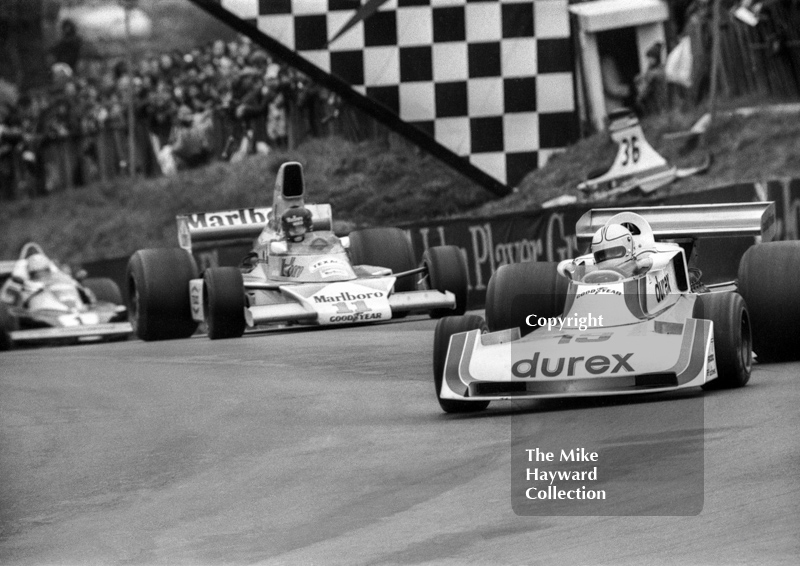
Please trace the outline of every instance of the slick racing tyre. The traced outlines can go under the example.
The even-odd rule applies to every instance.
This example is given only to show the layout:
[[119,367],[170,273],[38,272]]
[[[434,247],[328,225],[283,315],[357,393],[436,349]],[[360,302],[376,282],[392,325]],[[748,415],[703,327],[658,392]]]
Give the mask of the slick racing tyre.
[[438,246],[427,249],[423,255],[423,263],[427,270],[429,280],[428,284],[430,288],[441,292],[450,291],[456,296],[456,309],[433,309],[430,313],[431,318],[439,318],[451,315],[462,315],[466,311],[468,296],[468,277],[466,260],[457,246]]
[[97,300],[107,302],[118,305],[124,304],[121,291],[119,287],[115,281],[109,278],[87,278],[82,282],[83,286],[87,288],[93,292]]
[[488,329],[482,317],[475,315],[466,315],[441,318],[437,324],[434,337],[433,362],[434,384],[438,401],[442,409],[448,413],[465,413],[482,411],[488,407],[490,401],[461,401],[441,398],[441,390],[448,350],[451,336],[458,333],[478,329],[485,333]]
[[536,315],[536,319],[562,316],[565,304],[568,281],[557,273],[557,262],[526,262],[501,266],[492,276],[489,282],[486,295],[486,317],[489,330],[493,332],[518,327],[523,336],[533,331],[535,327],[526,324],[526,318],[530,315]]
[[781,241],[756,245],[748,249],[741,259],[738,272],[738,290],[746,302],[751,319],[754,351],[760,359],[769,360],[797,359],[800,355],[800,350],[797,346],[797,336],[800,329],[800,286],[798,286],[798,274],[800,274],[800,241]]
[[245,325],[244,311],[245,305],[245,298],[243,278],[239,269],[234,267],[209,268],[204,272],[203,303],[209,339],[220,339],[241,337],[244,333]]
[[[354,231],[349,234],[350,245],[349,250],[350,260],[353,265],[369,265],[390,268],[394,274],[417,268],[412,246],[401,229],[380,227]],[[415,290],[417,285],[413,275],[396,279],[395,292],[405,292]]]
[[694,307],[693,318],[712,320],[714,327],[714,347],[718,378],[701,386],[706,390],[742,387],[749,381],[752,367],[752,344],[750,320],[746,303],[742,296],[735,292],[711,293],[698,295]]
[[150,341],[183,338],[191,336],[197,329],[198,323],[192,319],[189,281],[197,277],[197,267],[193,256],[188,252],[180,248],[138,250],[134,253],[129,262],[127,270],[128,296],[128,311],[135,334],[142,340]]
[[17,329],[17,320],[11,313],[9,308],[6,304],[0,303],[0,351],[10,350],[12,348],[13,344],[11,337],[11,332]]

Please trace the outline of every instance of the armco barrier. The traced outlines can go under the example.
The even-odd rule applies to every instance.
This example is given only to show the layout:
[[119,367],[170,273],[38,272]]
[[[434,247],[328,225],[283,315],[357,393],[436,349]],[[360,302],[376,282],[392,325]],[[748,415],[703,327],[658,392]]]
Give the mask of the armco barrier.
[[[527,261],[559,261],[585,252],[589,242],[578,242],[575,233],[575,225],[579,217],[593,206],[583,204],[519,213],[408,224],[401,226],[409,235],[418,259],[426,248],[438,245],[457,245],[467,260],[470,291],[469,302],[471,308],[480,308],[484,304],[486,288],[493,272],[503,264]],[[650,206],[775,200],[777,220],[776,239],[800,239],[800,179],[760,183],[742,183],[669,198],[627,204],[631,206]],[[703,239],[699,246],[697,264],[704,274],[704,281],[710,283],[735,278],[740,256],[753,242],[752,238]],[[236,265],[249,249],[246,245],[238,244],[207,249],[196,253],[199,266]],[[124,270],[128,258],[88,262],[84,266],[92,276],[108,276],[118,281],[124,290]]]

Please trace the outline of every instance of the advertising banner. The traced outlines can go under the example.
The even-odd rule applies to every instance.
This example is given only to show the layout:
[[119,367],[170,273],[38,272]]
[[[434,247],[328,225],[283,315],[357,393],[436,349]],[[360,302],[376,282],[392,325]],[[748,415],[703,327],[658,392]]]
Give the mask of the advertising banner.
[[[462,250],[468,266],[470,308],[483,308],[489,279],[497,269],[506,264],[531,261],[547,261],[556,262],[588,252],[589,242],[578,241],[575,232],[576,222],[585,212],[599,205],[582,204],[501,215],[424,222],[402,225],[412,243],[416,257],[420,262],[425,249],[440,245],[456,245]],[[678,205],[733,202],[775,201],[777,224],[776,240],[800,240],[800,179],[787,179],[761,183],[744,183],[644,202],[628,203],[631,207],[639,206]],[[703,282],[712,283],[735,279],[740,258],[746,249],[754,243],[753,237],[703,239],[697,246],[696,264],[703,272]],[[199,268],[220,265],[238,265],[250,247],[238,242],[234,245],[220,245],[195,252]],[[127,257],[87,263],[85,267],[90,274],[112,277],[125,289],[125,268]]]

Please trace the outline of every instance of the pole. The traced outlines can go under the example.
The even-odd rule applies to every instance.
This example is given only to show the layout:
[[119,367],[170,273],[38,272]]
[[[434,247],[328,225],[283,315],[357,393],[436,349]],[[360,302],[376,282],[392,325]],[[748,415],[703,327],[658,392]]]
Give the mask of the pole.
[[708,146],[708,139],[713,126],[716,112],[720,51],[720,0],[714,0],[712,20],[712,52],[709,100],[709,114],[710,118],[708,126],[704,136],[704,145]]
[[128,151],[128,167],[131,178],[135,178],[136,174],[135,124],[134,100],[135,94],[135,90],[133,80],[133,60],[130,19],[131,19],[131,11],[135,4],[136,0],[125,0],[124,4],[125,14],[125,25],[126,45],[128,88]]

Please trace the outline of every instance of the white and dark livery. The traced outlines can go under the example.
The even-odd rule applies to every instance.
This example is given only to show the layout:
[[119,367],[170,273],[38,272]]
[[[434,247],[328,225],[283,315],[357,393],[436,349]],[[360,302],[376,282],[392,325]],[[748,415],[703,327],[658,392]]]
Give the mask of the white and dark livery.
[[[44,254],[41,247],[35,243],[27,243],[22,248],[18,259],[0,263],[0,350],[8,349],[17,344],[72,343],[106,340],[124,340],[130,335],[132,330],[119,288],[113,280],[106,278],[74,278],[62,270]],[[40,281],[31,281],[27,275],[28,259],[34,256],[43,263],[43,270],[48,274]]]
[[[797,352],[794,342],[800,305],[800,296],[794,282],[800,266],[800,249],[797,242],[760,243],[748,249],[740,261],[738,280],[706,286],[700,280],[699,270],[688,267],[699,238],[732,236],[759,236],[766,242],[774,235],[775,210],[773,202],[620,209],[589,210],[577,223],[577,236],[585,241],[612,232],[612,244],[620,243],[622,233],[631,232],[634,244],[619,267],[598,266],[592,253],[559,263],[525,263],[502,266],[493,276],[487,289],[486,320],[476,315],[442,318],[436,327],[434,346],[434,382],[439,403],[446,412],[482,411],[492,400],[528,399],[661,392],[691,387],[741,387],[750,379],[753,351],[767,359]],[[537,325],[550,317],[562,317],[552,328]]]
[[647,141],[636,114],[628,109],[621,109],[610,114],[608,130],[612,140],[617,144],[617,154],[609,170],[590,173],[590,178],[579,184],[577,188],[591,198],[607,198],[637,190],[643,194],[650,194],[678,179],[705,172],[711,166],[711,157],[709,153],[701,166],[682,168],[670,164]]
[[[131,257],[128,268],[129,306],[136,334],[145,341],[186,337],[194,333],[200,322],[206,322],[210,339],[240,337],[246,328],[275,323],[294,323],[314,325],[337,325],[390,320],[414,311],[428,311],[435,317],[465,312],[468,288],[466,259],[456,246],[436,246],[425,251],[421,266],[417,265],[410,242],[398,228],[374,228],[352,232],[348,237],[338,238],[332,231],[331,207],[327,204],[305,204],[303,169],[298,162],[283,163],[277,175],[272,207],[178,216],[179,248],[139,250]],[[191,252],[193,243],[244,238],[256,238],[252,251],[240,267],[210,267],[200,276]],[[302,234],[293,234],[294,227],[303,227]]]

